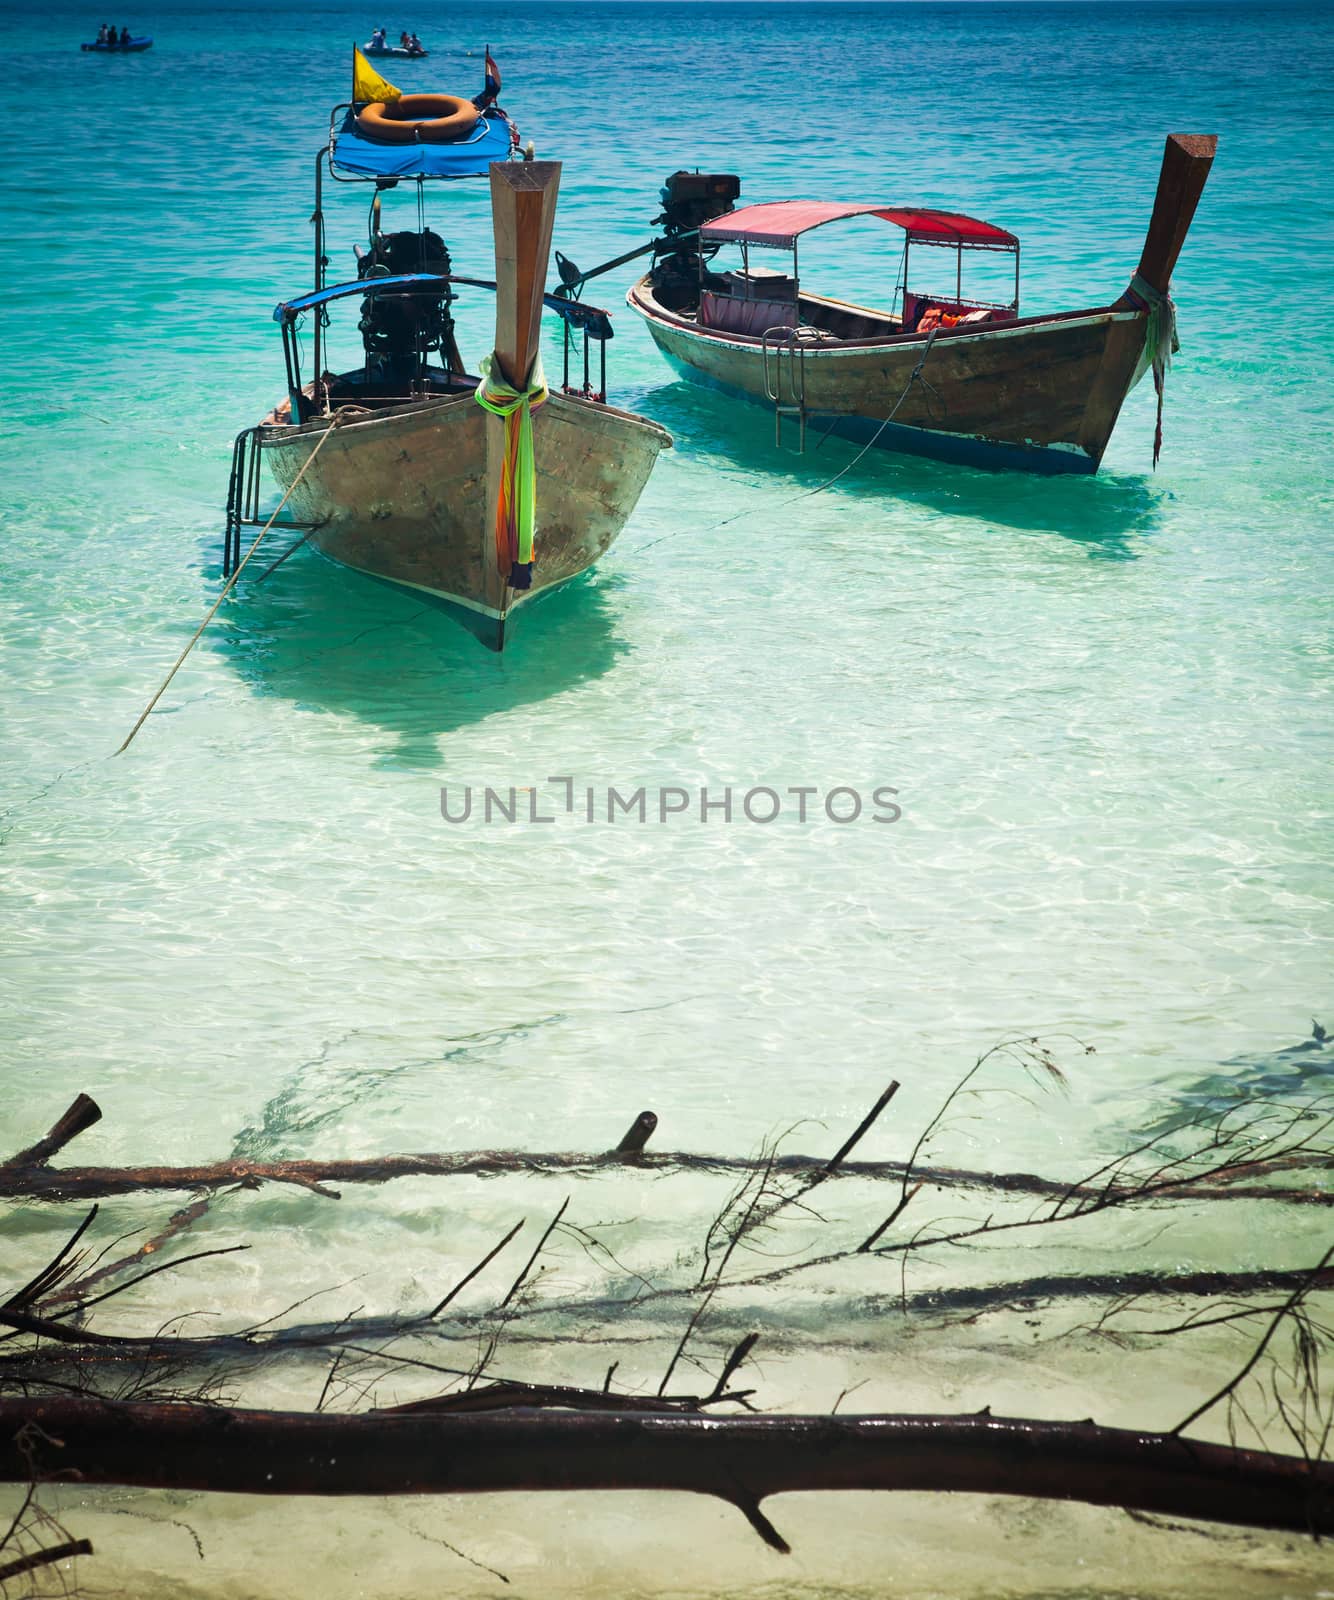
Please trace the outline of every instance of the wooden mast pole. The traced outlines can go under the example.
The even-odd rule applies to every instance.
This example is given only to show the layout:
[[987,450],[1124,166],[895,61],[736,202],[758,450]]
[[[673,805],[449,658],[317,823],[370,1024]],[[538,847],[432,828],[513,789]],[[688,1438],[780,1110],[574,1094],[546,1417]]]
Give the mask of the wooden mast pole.
[[[492,164],[490,171],[496,274],[496,324],[493,363],[496,374],[518,390],[528,385],[539,350],[543,301],[561,168],[559,162],[507,162]],[[486,419],[487,461],[487,521],[482,533],[487,602],[502,614],[496,624],[494,648],[504,648],[504,623],[510,592],[498,566],[494,529],[505,449],[505,422],[489,413]]]
[[[1217,144],[1216,135],[1171,135],[1167,137],[1151,218],[1137,272],[1138,278],[1158,295],[1165,295],[1212,163]],[[1147,314],[1110,325],[1100,365],[1088,392],[1077,441],[1096,463],[1100,462],[1124,402],[1145,360],[1149,320]],[[1113,303],[1112,310],[1145,312],[1145,294],[1128,289]]]
[[1161,293],[1167,293],[1172,273],[1189,229],[1216,152],[1217,136],[1172,134],[1167,137],[1153,210],[1138,271],[1139,276]]
[[528,380],[539,345],[541,315],[561,167],[559,162],[494,162],[490,170],[497,287],[495,353],[506,380],[521,389]]

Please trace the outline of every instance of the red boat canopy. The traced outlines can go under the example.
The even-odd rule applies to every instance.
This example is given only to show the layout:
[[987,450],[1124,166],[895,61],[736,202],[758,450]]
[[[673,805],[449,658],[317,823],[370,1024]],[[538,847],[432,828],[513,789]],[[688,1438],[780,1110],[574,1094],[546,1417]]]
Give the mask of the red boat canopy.
[[1018,249],[1018,237],[985,222],[964,215],[917,207],[899,208],[880,205],[800,200],[762,203],[741,208],[702,225],[699,236],[707,242],[740,242],[752,245],[792,248],[803,232],[851,216],[872,215],[904,228],[912,241],[952,245]]

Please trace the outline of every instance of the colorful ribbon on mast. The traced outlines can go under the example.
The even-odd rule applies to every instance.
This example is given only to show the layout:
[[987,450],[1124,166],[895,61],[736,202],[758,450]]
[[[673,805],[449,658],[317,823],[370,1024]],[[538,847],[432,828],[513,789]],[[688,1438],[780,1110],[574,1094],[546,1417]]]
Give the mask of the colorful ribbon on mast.
[[495,517],[496,554],[499,571],[511,588],[518,590],[531,588],[536,502],[536,482],[531,413],[549,397],[540,356],[535,359],[527,388],[518,390],[504,379],[492,355],[480,363],[482,381],[475,392],[476,403],[505,422],[505,451]]

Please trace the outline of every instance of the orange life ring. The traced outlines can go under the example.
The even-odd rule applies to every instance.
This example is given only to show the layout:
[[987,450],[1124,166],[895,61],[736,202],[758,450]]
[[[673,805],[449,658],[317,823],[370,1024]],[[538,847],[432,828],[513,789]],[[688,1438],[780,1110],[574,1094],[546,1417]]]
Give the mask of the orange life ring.
[[446,94],[408,94],[386,103],[374,102],[366,105],[355,117],[359,132],[377,141],[399,144],[455,142],[469,136],[481,115],[471,100]]

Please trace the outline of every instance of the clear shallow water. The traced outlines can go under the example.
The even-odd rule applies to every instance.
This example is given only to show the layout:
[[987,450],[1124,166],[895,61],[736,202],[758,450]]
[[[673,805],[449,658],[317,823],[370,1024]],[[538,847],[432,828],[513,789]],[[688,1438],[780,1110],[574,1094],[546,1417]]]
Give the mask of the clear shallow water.
[[[651,1104],[667,1147],[745,1151],[776,1126],[818,1118],[797,1143],[821,1149],[895,1075],[905,1085],[870,1154],[900,1155],[947,1085],[1000,1033],[1072,1029],[1098,1049],[1071,1062],[1069,1098],[997,1103],[949,1147],[961,1162],[1077,1172],[1213,1077],[1247,1083],[1329,1003],[1330,354],[1317,303],[1334,236],[1327,174],[1334,36],[1327,9],[1235,6],[474,5],[432,17],[168,8],[123,18],[158,42],[131,60],[79,56],[101,16],[57,5],[24,53],[25,80],[40,89],[40,165],[7,172],[3,553],[7,1003],[2,1084],[10,1146],[24,1142],[85,1088],[108,1115],[79,1145],[88,1162],[476,1147],[601,1148]],[[826,493],[792,503],[853,458],[837,441],[802,460],[773,455],[770,422],[675,382],[628,311],[612,348],[612,394],[676,434],[623,538],[595,575],[532,611],[499,661],[436,612],[301,553],[219,619],[127,756],[110,757],[214,595],[229,440],[271,405],[282,376],[270,307],[308,282],[310,173],[328,105],[346,93],[348,45],[377,22],[417,27],[436,54],[395,81],[471,93],[488,41],[505,72],[505,102],[541,154],[566,160],[556,243],[585,267],[646,239],[660,181],[681,164],[741,172],[746,196],[890,197],[975,211],[1021,234],[1028,310],[1108,299],[1136,264],[1166,130],[1219,132],[1221,151],[1175,279],[1184,348],[1170,379],[1163,464],[1151,473],[1152,395],[1128,403],[1098,480],[1059,483],[869,457]],[[553,1190],[489,1184],[249,1200],[204,1230],[223,1243],[270,1223],[262,1263],[206,1290],[219,1309],[287,1300],[375,1267],[369,1306],[414,1306],[523,1207],[550,1208]],[[553,773],[596,787],[896,786],[898,824],[446,826],[439,786],[541,784]],[[1320,1229],[1255,1213],[1135,1242],[1137,1261],[1302,1265]],[[670,1195],[623,1185],[589,1199],[590,1216],[650,1215],[628,1238],[664,1264],[719,1197],[690,1181]],[[1070,1360],[1069,1403],[1152,1423],[1198,1380],[1184,1358],[1133,1394],[1105,1352]],[[1026,1365],[997,1339],[958,1343],[957,1403],[1035,1405],[1056,1369]],[[897,262],[895,241],[853,224],[802,255],[814,282],[871,296]],[[880,1331],[848,1368],[885,1405],[941,1403],[940,1373],[916,1350],[905,1396]],[[455,188],[438,208],[459,272],[489,271],[485,185]],[[844,1378],[809,1347],[788,1351],[771,1402],[828,1406]],[[3,1227],[18,1258],[36,1258],[62,1218],[13,1207]],[[350,272],[363,198],[336,193],[329,225],[336,270]],[[562,1583],[625,1585],[592,1536]],[[1059,1588],[1078,1541],[1058,1516],[1040,1544]],[[982,1583],[997,1542],[985,1531],[942,1592]],[[761,1581],[729,1530],[720,1586]],[[588,292],[616,310],[633,267]],[[1100,1565],[1105,1585],[1158,1567]],[[482,352],[486,305],[461,340]],[[358,1550],[389,1513],[367,1507]],[[470,1510],[504,1544],[501,1512]],[[816,1505],[819,1528],[856,1520]]]

